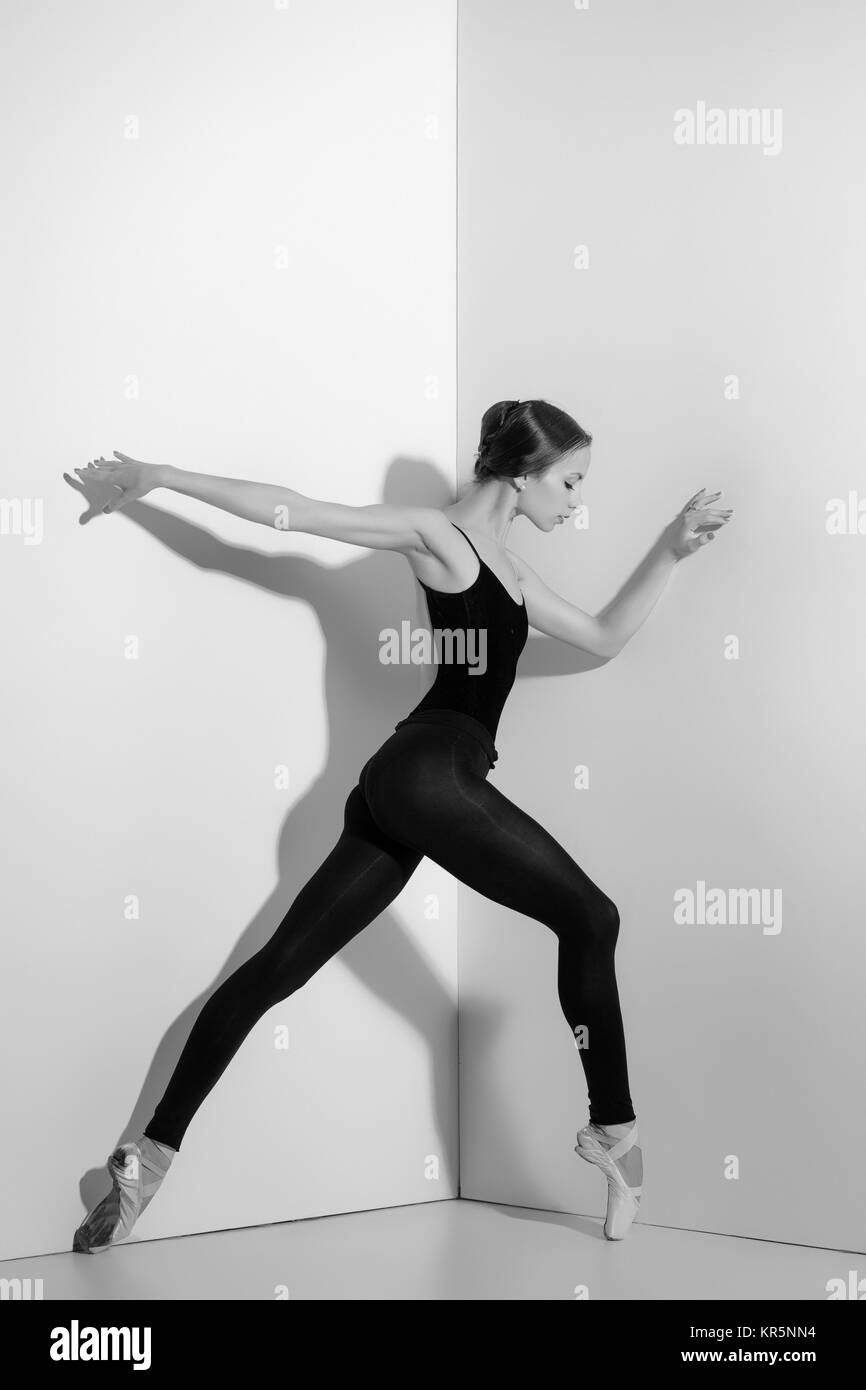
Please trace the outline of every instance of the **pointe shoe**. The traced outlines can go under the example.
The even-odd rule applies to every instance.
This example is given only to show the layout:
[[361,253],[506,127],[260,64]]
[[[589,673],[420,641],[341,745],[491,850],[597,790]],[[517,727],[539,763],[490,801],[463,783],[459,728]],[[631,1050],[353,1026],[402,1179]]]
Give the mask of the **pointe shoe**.
[[91,1210],[75,1233],[73,1240],[73,1252],[96,1254],[108,1249],[126,1239],[131,1233],[135,1222],[148,1204],[166,1173],[171,1160],[155,1148],[152,1140],[149,1147],[155,1154],[143,1154],[138,1142],[130,1142],[119,1145],[112,1154],[106,1166],[112,1181],[112,1190]]
[[597,1165],[604,1172],[608,1186],[608,1198],[604,1232],[606,1239],[617,1240],[624,1238],[637,1216],[642,1192],[642,1185],[629,1188],[616,1160],[638,1143],[638,1126],[636,1120],[625,1136],[606,1145],[598,1136],[604,1132],[591,1124],[578,1132],[575,1152],[587,1161]]

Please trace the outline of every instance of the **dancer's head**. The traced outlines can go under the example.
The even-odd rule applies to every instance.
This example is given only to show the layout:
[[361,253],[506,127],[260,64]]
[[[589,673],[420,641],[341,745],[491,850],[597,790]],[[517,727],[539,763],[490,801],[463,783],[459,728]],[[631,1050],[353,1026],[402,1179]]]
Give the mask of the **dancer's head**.
[[479,445],[475,461],[474,481],[479,487],[499,482],[515,490],[515,513],[525,515],[540,529],[549,531],[581,504],[580,485],[589,468],[592,437],[566,412],[544,400],[500,401],[487,410],[482,419]]

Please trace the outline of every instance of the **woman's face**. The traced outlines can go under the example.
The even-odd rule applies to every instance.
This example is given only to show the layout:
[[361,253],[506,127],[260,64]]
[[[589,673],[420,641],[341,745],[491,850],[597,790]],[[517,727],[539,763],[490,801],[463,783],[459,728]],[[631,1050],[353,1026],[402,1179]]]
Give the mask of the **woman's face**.
[[518,512],[526,516],[540,529],[548,531],[567,519],[581,504],[581,485],[590,468],[590,446],[585,446],[563,456],[541,474],[527,477],[521,495]]

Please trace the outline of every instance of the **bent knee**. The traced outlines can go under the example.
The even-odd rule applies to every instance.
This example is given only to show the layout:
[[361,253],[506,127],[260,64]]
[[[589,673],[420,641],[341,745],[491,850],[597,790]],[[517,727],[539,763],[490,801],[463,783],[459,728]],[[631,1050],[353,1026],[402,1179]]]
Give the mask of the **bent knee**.
[[616,904],[606,895],[602,893],[592,899],[587,909],[586,915],[590,931],[594,940],[600,945],[610,948],[615,946],[619,934],[620,924],[620,915]]
[[619,932],[620,924],[620,915],[617,905],[610,898],[605,895],[600,908],[604,923],[604,928],[607,934],[616,938]]
[[561,939],[568,937],[581,949],[588,948],[609,951],[615,947],[620,927],[620,915],[616,904],[605,893],[597,892],[588,896],[582,889],[577,895],[571,895],[549,919],[548,923]]

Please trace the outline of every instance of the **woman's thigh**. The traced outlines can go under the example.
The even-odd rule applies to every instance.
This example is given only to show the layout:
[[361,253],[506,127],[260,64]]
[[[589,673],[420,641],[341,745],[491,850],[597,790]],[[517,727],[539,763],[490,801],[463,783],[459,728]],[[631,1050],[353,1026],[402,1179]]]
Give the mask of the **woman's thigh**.
[[284,997],[287,978],[296,989],[384,911],[407,884],[422,856],[407,844],[393,840],[375,822],[358,786],[351,790],[345,804],[343,829],[335,845],[299,892],[270,939],[243,969],[265,982],[276,999]]
[[616,906],[549,831],[486,780],[489,769],[483,750],[476,751],[467,735],[451,730],[414,725],[397,732],[406,735],[399,747],[388,741],[362,772],[362,787],[371,813],[383,832],[431,858],[462,881],[491,899],[560,930],[571,924],[596,924],[604,930],[617,921]]

